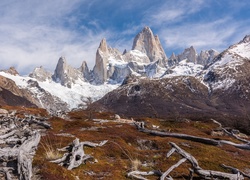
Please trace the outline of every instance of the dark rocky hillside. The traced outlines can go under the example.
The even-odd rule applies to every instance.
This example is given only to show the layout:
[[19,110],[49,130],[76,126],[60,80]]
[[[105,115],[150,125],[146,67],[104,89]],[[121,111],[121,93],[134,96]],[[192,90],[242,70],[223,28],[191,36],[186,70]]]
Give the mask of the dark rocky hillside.
[[[117,89],[107,94],[100,100],[94,103],[93,106],[97,106],[99,110],[110,111],[129,117],[147,117],[168,118],[177,120],[181,120],[186,118],[194,120],[208,120],[212,118],[217,120],[229,126],[237,126],[237,128],[248,131],[249,123],[248,114],[250,114],[250,109],[249,94],[245,94],[245,98],[240,98],[243,94],[243,88],[241,93],[233,89],[229,89],[225,91],[219,90],[211,92],[207,86],[198,79],[194,77],[179,77],[169,78],[158,80],[150,80],[146,79],[136,80],[127,84],[124,84]],[[245,81],[239,81],[236,83],[242,83]]]

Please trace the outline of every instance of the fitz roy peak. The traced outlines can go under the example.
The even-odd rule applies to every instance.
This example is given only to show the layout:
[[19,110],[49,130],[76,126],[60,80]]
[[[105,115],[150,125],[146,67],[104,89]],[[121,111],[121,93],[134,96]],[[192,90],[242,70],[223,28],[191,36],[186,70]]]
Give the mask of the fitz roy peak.
[[[200,58],[195,58],[195,52],[193,48],[187,49],[178,57],[173,54],[170,59],[175,58],[177,59],[186,55],[186,59],[179,62],[179,66],[171,68],[172,72],[160,79],[144,79],[136,77],[127,78],[125,83],[113,91],[107,94],[101,99],[92,104],[99,110],[103,111],[107,110],[123,116],[132,117],[154,117],[164,119],[184,120],[185,119],[209,121],[213,119],[222,123],[226,126],[234,127],[250,134],[249,126],[250,127],[249,117],[250,111],[250,48],[250,36],[246,36],[243,40],[236,44],[231,46],[216,56],[211,60],[207,56],[214,56],[215,51],[203,51],[201,54],[205,57],[204,61],[208,61],[205,67],[196,72],[194,76],[186,75],[180,75],[173,76],[174,71],[178,70],[182,73],[190,63],[189,60],[197,60]],[[192,52],[190,56],[186,52]]]
[[[158,36],[153,34],[152,30],[148,27],[145,27],[135,38],[133,44],[132,50],[137,50],[141,52],[146,54],[151,62],[157,61],[160,60],[164,60],[164,62],[167,58],[167,57],[163,49]],[[148,63],[150,62],[146,62],[144,63]]]
[[140,32],[135,36],[131,50],[126,50],[122,53],[117,49],[109,46],[105,38],[101,40],[99,47],[97,48],[94,68],[90,70],[85,60],[79,68],[71,67],[69,62],[67,62],[66,57],[60,57],[54,72],[52,73],[41,67],[35,68],[33,72],[27,77],[22,77],[15,73],[15,75],[8,72],[0,72],[0,75],[4,76],[15,81],[18,86],[29,94],[35,97],[30,101],[37,106],[51,110],[61,109],[62,110],[69,110],[73,108],[83,107],[84,103],[87,98],[91,97],[93,101],[100,99],[107,93],[117,88],[124,80],[131,76],[142,78],[163,78],[184,75],[193,76],[202,71],[204,65],[211,62],[218,53],[215,50],[203,51],[198,56],[194,47],[192,47],[185,49],[185,51],[179,55],[173,55],[168,59],[161,44],[159,37],[153,33],[149,27],[144,27],[141,32]]
[[148,27],[144,27],[142,31],[138,33],[134,39],[132,49],[128,51],[127,50],[121,53],[118,49],[108,46],[106,39],[102,39],[96,53],[95,65],[93,70],[89,70],[86,62],[84,62],[80,68],[76,69],[67,64],[66,59],[62,56],[59,60],[55,71],[52,77],[53,80],[62,84],[62,85],[70,88],[75,82],[77,80],[88,82],[95,85],[100,85],[106,83],[110,83],[114,84],[121,83],[127,76],[132,74],[138,76],[153,78],[165,77],[168,74],[173,74],[178,75],[179,71],[177,70],[179,66],[183,67],[183,63],[179,63],[185,59],[189,64],[185,67],[185,71],[181,71],[181,74],[193,74],[202,68],[199,64],[204,65],[204,63],[208,62],[219,53],[213,50],[201,52],[201,55],[197,55],[196,50],[192,46],[186,49],[180,55],[172,56],[168,59],[161,44],[158,36],[153,34],[152,30]]

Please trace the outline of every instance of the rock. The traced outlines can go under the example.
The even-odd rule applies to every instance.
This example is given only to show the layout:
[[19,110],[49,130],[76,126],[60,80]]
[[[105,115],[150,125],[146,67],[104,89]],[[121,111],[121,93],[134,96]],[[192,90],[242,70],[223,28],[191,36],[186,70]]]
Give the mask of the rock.
[[80,72],[82,73],[83,77],[86,81],[90,80],[90,75],[91,77],[90,72],[86,61],[83,61],[83,62],[80,68],[79,69]]
[[132,50],[137,50],[147,55],[150,61],[149,62],[145,62],[143,63],[147,63],[159,60],[166,59],[167,59],[166,55],[162,47],[158,36],[154,36],[153,32],[152,31],[149,27],[144,27],[144,28],[135,38],[133,44]]
[[82,77],[82,73],[78,70],[74,68],[67,64],[65,57],[60,57],[60,58],[57,65],[53,75],[52,77],[54,81],[60,83],[64,86],[71,88],[72,84],[74,84],[77,79],[83,79]]
[[150,63],[150,59],[149,58],[146,54],[141,52],[138,50],[133,50],[126,52],[123,56],[124,60],[127,62],[145,63]]
[[187,59],[187,62],[192,62],[196,64],[197,62],[197,60],[198,56],[196,51],[192,45],[190,48],[186,48],[183,53],[182,52],[179,56],[178,54],[178,61],[183,61],[181,60]]
[[4,70],[2,71],[12,75],[19,75],[19,74],[15,68],[14,67],[10,67],[8,70]]
[[176,57],[176,56],[173,52],[172,54],[168,60],[168,66],[171,66],[169,67],[174,66],[178,64],[178,57]]
[[197,63],[203,65],[209,64],[215,57],[219,55],[219,52],[215,50],[211,49],[212,50],[205,51],[201,51],[197,59]]
[[107,79],[107,67],[109,52],[106,41],[106,39],[102,39],[102,42],[101,40],[98,50],[97,48],[96,57],[96,62],[93,71],[94,79],[94,83],[99,84],[103,84]]
[[52,76],[52,73],[51,73],[47,71],[41,66],[39,68],[35,68],[32,73],[29,74],[29,78],[30,77],[37,79],[37,80],[42,82],[47,80],[51,80]]

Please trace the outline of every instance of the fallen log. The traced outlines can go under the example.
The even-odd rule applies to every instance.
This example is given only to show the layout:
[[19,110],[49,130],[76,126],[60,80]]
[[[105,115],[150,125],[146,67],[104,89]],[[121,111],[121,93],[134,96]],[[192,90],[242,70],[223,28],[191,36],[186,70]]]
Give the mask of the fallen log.
[[87,154],[85,154],[83,147],[86,146],[92,147],[103,146],[103,145],[108,142],[106,140],[99,143],[95,143],[86,141],[81,143],[77,137],[73,142],[72,144],[61,149],[57,149],[60,151],[66,151],[66,152],[63,156],[63,157],[56,160],[51,161],[51,162],[56,163],[62,166],[66,166],[68,170],[72,170],[72,169],[77,167],[84,163],[89,159],[93,159],[93,157]]
[[153,175],[160,176],[162,175],[161,171],[155,170],[147,172],[141,171],[132,171],[127,174],[127,178],[128,177],[140,180],[148,180],[142,176],[148,176]]
[[[188,160],[191,163],[193,172],[200,176],[201,178],[210,179],[218,178],[235,180],[239,180],[244,179],[243,175],[239,172],[236,174],[224,173],[224,172],[209,170],[205,170],[203,169],[199,166],[197,161],[193,156],[182,149],[174,143],[172,142],[168,143],[174,148],[176,153],[180,154],[183,158],[184,159]],[[162,175],[161,180],[163,180],[166,178],[166,174],[168,175],[172,170],[174,168],[168,168],[171,170],[168,170]],[[176,167],[184,161],[180,160],[174,167]],[[174,153],[169,153],[170,155],[170,156]],[[173,152],[173,150],[170,151]]]
[[227,169],[231,170],[233,174],[241,174],[245,177],[250,179],[250,175],[247,174],[242,171],[239,170],[239,169],[229,166],[222,164],[221,166],[226,169]]
[[186,134],[176,133],[165,132],[153,130],[148,129],[144,127],[144,123],[142,122],[136,122],[134,123],[137,128],[140,132],[148,133],[149,134],[164,137],[171,137],[188,140],[196,142],[199,142],[204,144],[213,145],[215,146],[224,144],[231,145],[237,148],[241,149],[250,150],[250,143],[238,144],[230,141],[222,140],[217,140],[209,138],[200,137],[198,136],[194,136]]
[[233,137],[238,140],[247,144],[250,144],[250,141],[247,140],[242,138],[237,135],[232,131],[230,132],[225,128],[222,127],[222,124],[217,121],[212,119],[212,120],[214,123],[219,125],[219,129],[220,129],[226,134],[232,137]]

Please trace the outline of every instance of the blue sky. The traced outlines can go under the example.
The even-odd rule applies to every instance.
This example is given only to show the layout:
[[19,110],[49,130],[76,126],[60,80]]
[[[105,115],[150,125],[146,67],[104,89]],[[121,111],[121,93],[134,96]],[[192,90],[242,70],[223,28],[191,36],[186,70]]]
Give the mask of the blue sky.
[[69,64],[78,68],[85,59],[92,69],[95,62],[95,56],[96,50],[102,38],[106,38],[109,45],[117,48],[122,52],[125,48],[131,50],[134,36],[145,26],[150,26],[154,33],[159,35],[162,44],[168,57],[173,52],[177,54],[181,52],[186,48],[192,45],[200,52],[200,50],[207,50],[212,48],[221,51],[233,44],[241,40],[245,35],[250,34],[250,1],[246,0],[140,0],[72,0],[0,0],[0,69],[5,69],[11,66],[15,66],[21,74],[27,74],[35,68],[42,65],[48,70],[53,71],[60,56],[65,56]]

